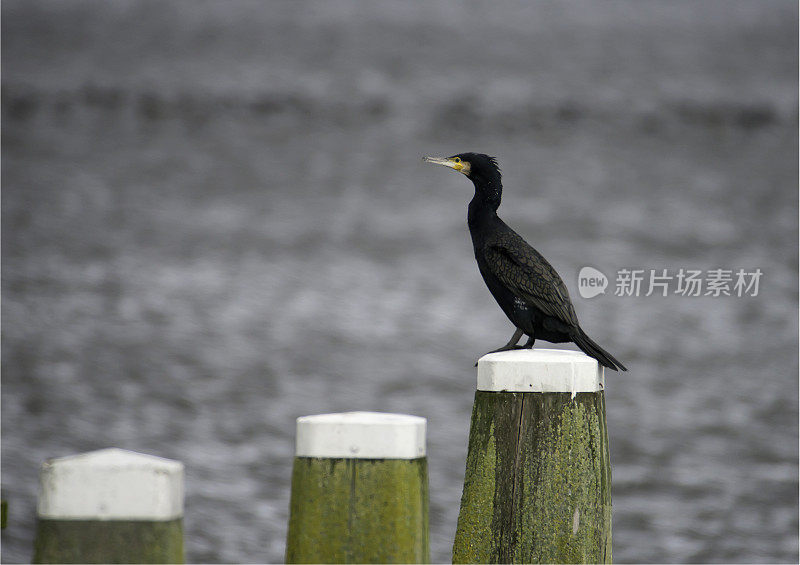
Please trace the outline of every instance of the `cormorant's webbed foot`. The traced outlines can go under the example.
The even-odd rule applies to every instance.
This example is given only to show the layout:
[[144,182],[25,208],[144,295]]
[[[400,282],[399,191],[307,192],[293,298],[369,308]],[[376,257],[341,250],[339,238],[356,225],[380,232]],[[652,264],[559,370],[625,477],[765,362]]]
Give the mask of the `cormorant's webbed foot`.
[[[495,350],[486,353],[485,355],[498,352],[512,350],[517,350],[532,347],[533,339],[534,338],[530,338],[527,343],[523,346],[517,345],[523,334],[523,332],[521,329],[517,329],[507,344]],[[476,361],[475,366],[477,367],[478,363]]]
[[502,347],[491,351],[490,351],[485,354],[486,355],[493,353],[512,350],[520,350],[528,348],[524,345],[506,345]]

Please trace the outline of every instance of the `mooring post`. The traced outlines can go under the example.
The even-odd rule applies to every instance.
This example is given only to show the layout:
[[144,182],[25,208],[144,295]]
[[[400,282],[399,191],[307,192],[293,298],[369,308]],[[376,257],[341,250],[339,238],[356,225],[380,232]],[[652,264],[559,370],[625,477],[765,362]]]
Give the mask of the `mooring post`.
[[184,469],[181,462],[119,449],[112,448],[45,461],[41,469],[38,508],[38,520],[33,563],[183,563],[183,491]]
[[580,352],[563,350],[536,349],[500,352],[484,356],[478,362],[478,381],[472,414],[464,486],[453,551],[453,563],[611,563],[611,473],[603,389],[605,376],[596,361]]
[[416,416],[367,412],[351,412],[310,416],[297,418],[296,454],[292,475],[289,528],[287,537],[286,558],[287,563],[429,563],[427,458],[425,448],[426,419]]

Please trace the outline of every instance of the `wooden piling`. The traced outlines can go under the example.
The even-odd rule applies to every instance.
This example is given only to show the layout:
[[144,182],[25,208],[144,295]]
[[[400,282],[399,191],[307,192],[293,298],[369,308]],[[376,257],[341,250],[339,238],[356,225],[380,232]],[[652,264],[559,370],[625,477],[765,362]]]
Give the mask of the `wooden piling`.
[[596,361],[580,352],[561,350],[536,349],[494,353],[480,358],[478,366],[478,383],[472,415],[464,486],[453,552],[453,563],[611,563],[611,472],[603,390],[605,376]]
[[425,451],[425,419],[413,416],[364,412],[304,416],[297,419],[296,454],[292,477],[290,515],[286,552],[286,563],[429,563],[427,461]]
[[180,462],[113,448],[46,461],[41,468],[37,529],[34,547],[33,563],[183,563],[183,466]]

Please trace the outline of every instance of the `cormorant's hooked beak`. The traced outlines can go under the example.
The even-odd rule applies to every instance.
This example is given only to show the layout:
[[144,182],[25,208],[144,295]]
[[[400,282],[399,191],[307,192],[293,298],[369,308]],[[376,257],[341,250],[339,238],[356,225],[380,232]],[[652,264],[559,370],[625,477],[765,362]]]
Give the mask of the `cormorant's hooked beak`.
[[451,168],[466,175],[469,173],[469,163],[457,158],[444,158],[442,157],[424,156],[423,161]]

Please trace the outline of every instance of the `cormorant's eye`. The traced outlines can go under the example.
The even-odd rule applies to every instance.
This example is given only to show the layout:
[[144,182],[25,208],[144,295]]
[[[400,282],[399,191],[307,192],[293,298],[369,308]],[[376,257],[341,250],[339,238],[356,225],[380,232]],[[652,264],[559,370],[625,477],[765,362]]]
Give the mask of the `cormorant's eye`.
[[461,159],[457,157],[456,156],[453,160],[456,164],[461,163]]

